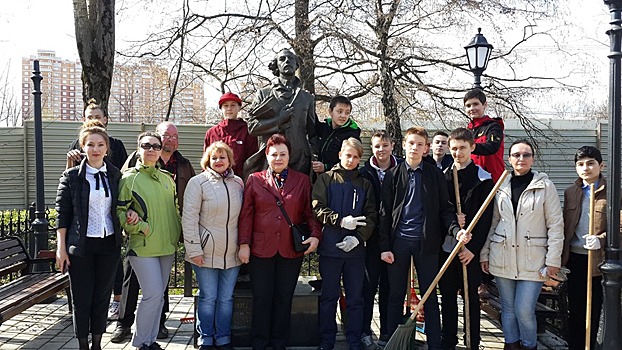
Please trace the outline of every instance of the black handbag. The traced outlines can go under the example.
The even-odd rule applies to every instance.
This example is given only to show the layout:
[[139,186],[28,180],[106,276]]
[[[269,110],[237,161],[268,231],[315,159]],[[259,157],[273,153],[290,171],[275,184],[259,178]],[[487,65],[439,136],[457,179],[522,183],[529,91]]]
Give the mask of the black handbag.
[[293,244],[294,250],[297,252],[304,252],[308,249],[310,245],[309,243],[303,244],[302,242],[311,236],[308,227],[306,223],[298,224],[293,224],[287,214],[284,208],[282,203],[278,197],[275,197],[277,205],[282,212],[292,232]]

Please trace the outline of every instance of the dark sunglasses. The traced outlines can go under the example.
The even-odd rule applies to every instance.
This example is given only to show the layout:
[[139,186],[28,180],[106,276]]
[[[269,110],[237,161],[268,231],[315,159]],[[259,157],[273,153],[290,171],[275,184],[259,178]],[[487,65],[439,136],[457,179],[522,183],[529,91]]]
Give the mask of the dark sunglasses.
[[155,144],[145,143],[141,143],[139,147],[145,150],[149,150],[151,148],[156,151],[158,151],[162,149],[162,145],[154,143]]
[[529,153],[512,153],[511,156],[512,157],[516,159],[518,159],[522,157],[524,159],[528,159],[532,158],[533,154]]

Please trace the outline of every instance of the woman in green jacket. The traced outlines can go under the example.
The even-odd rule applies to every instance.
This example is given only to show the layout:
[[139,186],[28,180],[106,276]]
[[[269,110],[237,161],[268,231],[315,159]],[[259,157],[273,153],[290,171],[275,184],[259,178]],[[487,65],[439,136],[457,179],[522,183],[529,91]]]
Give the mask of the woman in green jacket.
[[[163,304],[163,297],[168,281],[181,230],[180,216],[176,201],[176,189],[174,180],[170,174],[156,166],[161,153],[162,145],[161,136],[154,132],[144,132],[138,138],[138,153],[140,158],[135,167],[125,172],[121,180],[117,214],[125,231],[129,236],[128,258],[141,286],[143,298],[138,306],[136,314],[136,329],[131,344],[140,350],[158,350],[162,348],[155,342],[158,333],[160,314]],[[141,219],[135,224],[127,224],[126,219],[129,210],[136,212]]]

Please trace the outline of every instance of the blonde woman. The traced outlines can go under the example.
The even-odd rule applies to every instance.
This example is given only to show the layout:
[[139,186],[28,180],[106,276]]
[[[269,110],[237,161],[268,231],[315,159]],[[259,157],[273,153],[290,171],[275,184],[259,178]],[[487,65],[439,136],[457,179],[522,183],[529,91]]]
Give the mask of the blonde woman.
[[200,349],[231,349],[231,325],[233,310],[233,292],[241,263],[238,257],[238,219],[242,203],[244,186],[242,179],[233,173],[234,155],[230,147],[222,141],[216,141],[207,147],[200,163],[204,171],[190,179],[185,190],[182,223],[186,253],[186,260],[191,263],[199,285],[199,296],[196,315]]

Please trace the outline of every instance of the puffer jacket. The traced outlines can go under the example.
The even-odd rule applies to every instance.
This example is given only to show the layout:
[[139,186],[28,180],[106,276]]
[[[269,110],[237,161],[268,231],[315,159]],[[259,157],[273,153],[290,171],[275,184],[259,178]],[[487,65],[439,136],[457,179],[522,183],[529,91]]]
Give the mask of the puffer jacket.
[[493,212],[493,218],[488,237],[480,254],[480,262],[488,261],[490,273],[495,276],[516,280],[542,281],[539,270],[546,266],[561,267],[561,257],[564,239],[563,226],[563,219],[560,201],[555,187],[546,174],[532,171],[534,175],[533,179],[519,198],[516,214],[512,205],[510,177],[506,178],[496,194]]
[[[129,245],[128,250],[141,257],[153,257],[171,255],[175,253],[181,230],[181,221],[177,203],[175,182],[169,173],[156,167],[143,165],[139,160],[134,167],[124,172],[119,185],[120,189],[117,210],[117,215],[125,232],[129,235]],[[132,225],[126,223],[126,214],[129,209],[133,209],[142,220],[136,224]]]
[[238,219],[242,204],[244,187],[242,179],[231,172],[225,177],[208,168],[203,172],[191,178],[187,185],[184,197],[185,206],[183,210],[182,223],[184,234],[184,244],[186,249],[185,260],[190,262],[193,257],[203,256],[204,260],[202,267],[221,269],[226,269],[241,265],[238,255]]

